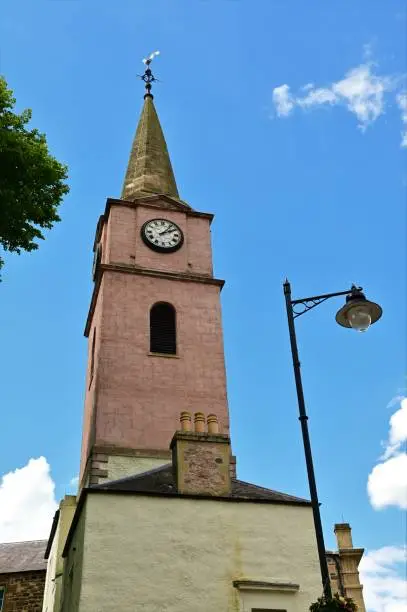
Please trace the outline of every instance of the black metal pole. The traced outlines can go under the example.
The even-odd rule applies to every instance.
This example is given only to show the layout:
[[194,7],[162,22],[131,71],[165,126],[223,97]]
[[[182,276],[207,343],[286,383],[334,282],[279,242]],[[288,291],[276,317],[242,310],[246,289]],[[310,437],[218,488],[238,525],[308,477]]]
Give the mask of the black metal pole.
[[295,328],[291,297],[291,288],[290,284],[287,280],[284,284],[284,292],[286,303],[287,315],[292,356],[299,411],[299,418],[301,425],[305,456],[315,529],[321,575],[324,596],[328,599],[332,597],[332,593],[329,576],[323,533],[317,490],[308,427],[308,419],[306,411],[302,383]]

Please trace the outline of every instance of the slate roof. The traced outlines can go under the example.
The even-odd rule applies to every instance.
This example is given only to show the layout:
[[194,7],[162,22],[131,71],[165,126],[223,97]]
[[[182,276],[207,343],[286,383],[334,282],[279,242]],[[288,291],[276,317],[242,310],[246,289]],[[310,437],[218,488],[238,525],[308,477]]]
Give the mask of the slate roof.
[[46,540],[27,541],[6,543],[0,543],[0,573],[10,573],[40,570],[46,570],[47,562],[44,558],[47,542]]
[[[139,474],[104,483],[91,487],[93,489],[112,491],[122,491],[142,493],[150,493],[179,496],[176,487],[171,464],[167,464],[158,468]],[[309,501],[304,499],[289,495],[232,478],[232,490],[230,495],[225,498],[232,500],[260,501],[280,503],[289,503],[310,505]]]

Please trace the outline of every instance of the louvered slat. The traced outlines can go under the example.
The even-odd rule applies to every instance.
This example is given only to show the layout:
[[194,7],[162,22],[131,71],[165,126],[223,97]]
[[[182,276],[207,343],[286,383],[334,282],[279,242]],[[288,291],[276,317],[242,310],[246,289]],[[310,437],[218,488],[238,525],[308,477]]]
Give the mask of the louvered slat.
[[150,352],[169,354],[176,354],[176,333],[175,310],[171,304],[165,303],[157,303],[152,308],[150,312]]

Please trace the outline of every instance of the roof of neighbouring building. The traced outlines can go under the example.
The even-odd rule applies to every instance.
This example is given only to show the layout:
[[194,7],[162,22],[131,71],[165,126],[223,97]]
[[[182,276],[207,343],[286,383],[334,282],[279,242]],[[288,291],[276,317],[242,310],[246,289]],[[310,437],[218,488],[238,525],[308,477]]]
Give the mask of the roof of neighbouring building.
[[46,540],[35,540],[31,541],[27,541],[4,543],[0,543],[0,573],[13,573],[40,570],[46,570],[47,562],[44,558],[47,542]]
[[[110,491],[125,491],[139,493],[153,493],[167,495],[179,495],[176,488],[173,472],[171,464],[167,464],[158,468],[139,474],[100,484],[92,487],[92,489],[96,489]],[[310,504],[310,501],[262,487],[236,479],[232,479],[232,487],[231,494],[225,498],[238,500],[275,502],[279,503]]]

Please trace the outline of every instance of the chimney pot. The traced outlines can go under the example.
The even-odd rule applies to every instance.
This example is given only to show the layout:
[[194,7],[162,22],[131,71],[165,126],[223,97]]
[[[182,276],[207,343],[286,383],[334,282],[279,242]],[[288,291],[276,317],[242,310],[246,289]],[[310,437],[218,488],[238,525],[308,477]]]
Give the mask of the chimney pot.
[[194,420],[195,432],[198,433],[205,433],[205,415],[201,412],[196,412],[194,416]]
[[218,434],[219,432],[219,425],[217,416],[214,414],[209,414],[207,418],[208,432],[210,434]]
[[181,430],[184,431],[191,431],[192,429],[192,416],[190,412],[186,411],[182,411],[180,416]]

